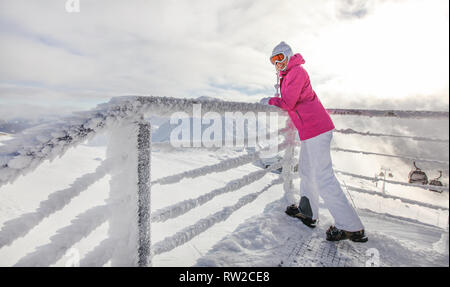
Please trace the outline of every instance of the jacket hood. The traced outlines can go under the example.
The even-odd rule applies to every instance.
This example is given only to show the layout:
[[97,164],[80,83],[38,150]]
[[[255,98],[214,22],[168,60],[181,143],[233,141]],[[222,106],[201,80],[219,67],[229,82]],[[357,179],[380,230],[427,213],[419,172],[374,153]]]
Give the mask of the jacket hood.
[[281,73],[281,75],[285,75],[286,74],[295,66],[301,65],[305,63],[305,61],[301,54],[298,53],[289,58],[289,62],[287,67],[284,72],[283,70]]

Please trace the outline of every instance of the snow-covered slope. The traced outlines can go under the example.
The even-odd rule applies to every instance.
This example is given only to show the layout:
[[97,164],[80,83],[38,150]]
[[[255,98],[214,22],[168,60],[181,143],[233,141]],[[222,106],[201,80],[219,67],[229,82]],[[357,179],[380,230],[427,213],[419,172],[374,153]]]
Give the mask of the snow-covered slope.
[[[284,210],[287,203],[282,199],[283,189],[281,184],[271,184],[279,175],[270,172],[261,179],[235,191],[222,194],[198,208],[191,210],[180,217],[152,224],[152,243],[156,245],[190,225],[227,207],[236,205],[242,197],[264,190],[256,199],[227,218],[185,244],[153,258],[153,266],[189,266],[197,264],[201,266],[262,265],[266,266],[289,265],[329,265],[314,254],[306,256],[307,261],[298,262],[294,249],[304,250],[302,242],[309,244],[316,250],[344,250],[341,255],[359,259],[355,261],[360,265],[368,249],[375,248],[379,251],[382,265],[405,266],[423,266],[448,265],[448,248],[444,248],[448,240],[448,191],[439,194],[417,188],[386,184],[384,192],[391,197],[383,197],[382,184],[338,174],[338,178],[347,194],[356,205],[366,227],[370,242],[361,246],[347,241],[334,245],[323,245],[324,231],[332,221],[330,215],[322,205],[319,227],[313,231],[305,228],[297,221],[284,215]],[[20,220],[35,219],[40,202],[49,200],[57,191],[66,194],[80,190],[84,179],[94,174],[105,157],[106,143],[101,136],[70,150],[60,158],[45,162],[29,175],[19,177],[13,184],[6,184],[0,188],[0,243],[13,235],[6,230],[25,230]],[[421,120],[332,116],[335,123],[340,129],[351,128],[355,130],[445,139],[437,142],[416,141],[409,139],[376,137],[353,134],[335,133],[333,144],[340,147],[390,154],[401,154],[448,161],[448,120],[433,119],[424,124]],[[83,225],[77,216],[94,208],[104,205],[109,196],[110,175],[106,175],[88,187],[59,210],[13,242],[0,248],[0,266],[10,266],[16,264],[28,254],[35,252],[50,242],[64,243],[61,237],[51,237],[59,230],[63,229],[70,233],[71,221]],[[196,178],[188,178],[170,185],[153,184],[152,189],[152,212],[182,201],[199,197],[253,172],[260,171],[260,167],[250,163],[237,168]],[[235,157],[248,153],[234,149],[221,149],[214,151],[187,148],[168,152],[156,148],[152,153],[151,181]],[[380,172],[381,167],[390,168],[395,180],[405,182],[411,167],[410,162],[401,158],[394,158],[338,152],[332,152],[334,169],[372,177]],[[108,265],[108,261],[92,255],[101,253],[92,252],[108,235],[108,222],[104,222],[92,233],[75,244],[74,249],[83,259],[88,253],[91,264]],[[431,175],[440,168],[444,171],[443,183],[448,186],[448,166],[441,166],[432,163],[422,168]],[[444,207],[440,210],[396,200],[393,196],[407,198],[411,201]],[[69,254],[63,256],[54,265],[63,267],[70,259]],[[356,191],[351,187],[378,192],[380,196]],[[295,190],[299,188],[299,178],[294,181]],[[73,233],[75,239],[81,233]]]

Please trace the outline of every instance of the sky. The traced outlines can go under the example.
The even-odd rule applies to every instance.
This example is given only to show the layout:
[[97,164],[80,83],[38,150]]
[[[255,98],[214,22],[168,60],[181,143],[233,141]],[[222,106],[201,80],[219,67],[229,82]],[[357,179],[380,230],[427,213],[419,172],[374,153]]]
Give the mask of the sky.
[[352,108],[434,110],[449,111],[449,0],[439,0],[271,0],[259,1],[237,0],[218,1],[200,0],[169,0],[161,1],[139,0],[79,0],[80,8],[79,13],[69,13],[66,9],[66,0],[42,0],[38,1],[0,0],[0,119],[21,115],[27,116],[89,109],[115,96],[130,95],[145,95],[183,97],[209,96],[232,101],[256,102],[274,94],[275,70],[268,60],[273,47],[281,41],[288,43],[295,53],[301,53],[306,61],[304,66],[310,76],[313,88],[326,108]]

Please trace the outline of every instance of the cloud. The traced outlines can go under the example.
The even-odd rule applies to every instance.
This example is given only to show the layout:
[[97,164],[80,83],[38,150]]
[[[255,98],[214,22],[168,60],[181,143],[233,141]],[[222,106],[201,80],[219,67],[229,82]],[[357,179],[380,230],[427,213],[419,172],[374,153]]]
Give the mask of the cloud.
[[369,11],[369,4],[373,4],[373,1],[363,0],[342,0],[344,1],[339,1],[340,8],[339,6],[338,12],[339,16],[344,19],[353,18],[361,18],[367,15]]
[[132,94],[184,97],[211,96],[227,100],[256,101],[272,94],[275,75],[267,56],[275,45],[282,39],[303,55],[315,89],[322,100],[329,108],[361,102],[368,106],[383,103],[392,108],[401,108],[412,97],[419,96],[430,100],[431,109],[448,105],[448,1],[308,1],[208,1],[204,0],[182,1],[156,1],[80,0],[81,13],[66,13],[63,1],[51,0],[44,1],[0,0],[0,38],[0,104],[5,105],[29,101],[32,96],[35,104],[58,105],[68,103],[77,107],[89,107],[95,102],[102,102],[113,96]]

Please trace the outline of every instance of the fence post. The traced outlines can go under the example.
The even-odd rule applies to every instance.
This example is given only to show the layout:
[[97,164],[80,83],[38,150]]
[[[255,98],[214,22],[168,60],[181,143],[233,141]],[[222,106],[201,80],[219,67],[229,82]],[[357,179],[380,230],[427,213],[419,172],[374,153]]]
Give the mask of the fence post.
[[111,259],[111,266],[149,266],[151,261],[150,244],[150,158],[151,128],[150,123],[144,122],[143,117],[137,119],[134,117],[129,119],[122,119],[110,127],[108,137],[107,157],[114,162],[114,167],[111,171],[110,188],[110,196],[108,200],[111,215],[109,222],[109,237],[116,243]]
[[150,248],[151,246],[150,207],[150,192],[151,188],[150,183],[151,143],[151,124],[142,119],[138,124],[138,134],[137,138],[138,150],[138,164],[137,168],[138,178],[138,233],[139,231],[138,240],[138,266],[143,267],[151,265],[151,252]]
[[284,156],[285,161],[282,168],[282,173],[281,175],[284,180],[283,186],[284,192],[284,197],[286,201],[290,204],[295,202],[293,180],[293,165],[295,158],[295,128],[292,122],[288,116],[286,122],[286,126],[289,127],[289,130],[286,134],[286,138],[285,139],[289,144],[285,151]]

